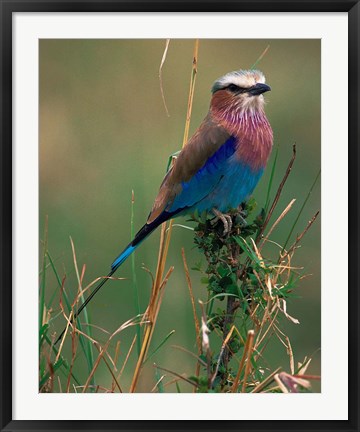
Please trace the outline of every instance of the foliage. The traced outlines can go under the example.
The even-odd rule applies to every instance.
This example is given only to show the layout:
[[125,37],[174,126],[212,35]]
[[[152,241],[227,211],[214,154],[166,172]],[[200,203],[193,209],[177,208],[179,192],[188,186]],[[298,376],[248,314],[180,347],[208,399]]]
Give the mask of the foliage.
[[[282,314],[295,323],[299,322],[286,313],[286,300],[294,295],[294,289],[300,278],[297,269],[291,267],[291,257],[284,255],[275,261],[261,255],[261,246],[258,247],[255,240],[265,219],[265,213],[263,209],[254,217],[256,210],[255,200],[250,200],[238,209],[228,212],[232,222],[231,230],[224,235],[224,224],[219,218],[215,221],[203,215],[194,219],[199,223],[195,229],[195,244],[206,259],[206,267],[197,266],[193,269],[199,271],[203,274],[201,281],[206,286],[208,294],[206,313],[208,330],[222,335],[222,342],[227,341],[220,353],[213,352],[209,353],[210,377],[206,369],[205,375],[195,378],[201,391],[237,391],[233,387],[236,382],[236,370],[232,370],[229,364],[233,356],[244,355],[249,331],[254,332],[255,337],[253,343],[252,353],[248,359],[251,363],[251,375],[245,387],[246,391],[251,391],[263,381],[265,370],[263,366],[263,353],[269,341],[269,337],[275,334],[282,340],[289,353],[291,352],[290,342],[280,329],[278,321],[278,313]],[[244,379],[245,369],[240,372],[240,380]],[[248,224],[245,220],[252,220]],[[215,304],[222,305],[215,308]]]

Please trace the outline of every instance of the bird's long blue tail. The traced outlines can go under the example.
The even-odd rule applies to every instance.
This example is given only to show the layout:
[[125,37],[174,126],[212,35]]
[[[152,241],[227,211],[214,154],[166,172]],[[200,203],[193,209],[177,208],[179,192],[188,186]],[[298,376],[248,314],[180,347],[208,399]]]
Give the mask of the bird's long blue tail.
[[111,265],[111,267],[112,271],[116,271],[125,261],[133,252],[140,244],[140,243],[134,246],[133,246],[131,242],[120,255],[115,259]]
[[115,272],[126,260],[143,241],[163,222],[169,218],[169,217],[166,218],[162,217],[149,224],[145,224],[135,236],[133,240],[123,251],[113,262],[111,265],[112,272]]

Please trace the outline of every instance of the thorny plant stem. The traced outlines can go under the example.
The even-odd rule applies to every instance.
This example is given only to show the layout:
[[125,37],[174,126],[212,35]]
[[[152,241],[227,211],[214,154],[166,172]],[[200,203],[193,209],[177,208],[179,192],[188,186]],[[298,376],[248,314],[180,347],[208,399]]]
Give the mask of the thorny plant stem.
[[[234,323],[236,310],[239,303],[237,298],[233,296],[227,296],[227,304],[226,315],[224,320],[223,333],[223,341],[226,341],[228,334],[233,323]],[[223,362],[225,369],[228,369],[228,364],[231,358],[232,354],[229,348],[228,342],[227,342],[224,349],[223,354]],[[232,246],[230,252],[232,259],[237,263],[240,259],[240,250],[239,246]]]

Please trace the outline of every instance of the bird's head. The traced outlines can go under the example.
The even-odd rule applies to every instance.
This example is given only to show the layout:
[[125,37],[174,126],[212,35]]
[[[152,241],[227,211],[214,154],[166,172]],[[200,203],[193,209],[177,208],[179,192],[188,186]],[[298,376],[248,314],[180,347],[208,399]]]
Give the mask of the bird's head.
[[262,110],[264,103],[263,93],[272,90],[265,82],[265,78],[262,72],[255,70],[240,70],[231,72],[221,77],[213,83],[212,92],[211,108],[217,110],[235,111],[239,112],[244,111],[257,112],[258,110]]

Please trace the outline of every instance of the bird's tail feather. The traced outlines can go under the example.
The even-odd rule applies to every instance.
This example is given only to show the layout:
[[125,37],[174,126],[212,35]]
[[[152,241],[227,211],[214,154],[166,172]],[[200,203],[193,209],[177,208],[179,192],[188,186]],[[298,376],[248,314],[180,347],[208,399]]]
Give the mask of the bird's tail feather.
[[137,245],[133,246],[131,242],[119,256],[115,259],[111,265],[111,267],[112,271],[116,271],[125,261],[132,253],[137,247],[140,243]]
[[144,225],[138,232],[135,236],[133,240],[123,251],[113,262],[111,265],[111,270],[116,271],[134,251],[161,223],[162,221],[157,220],[152,223]]

